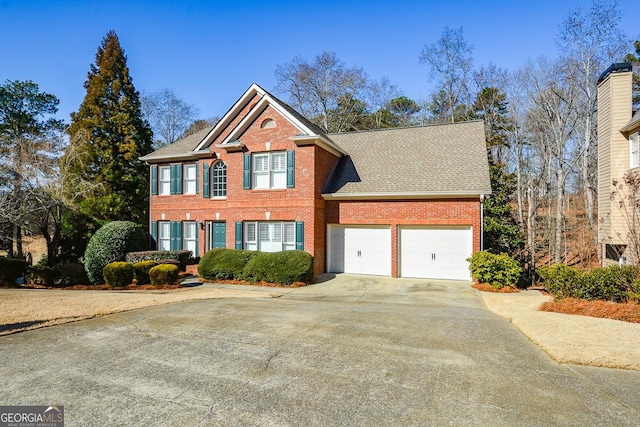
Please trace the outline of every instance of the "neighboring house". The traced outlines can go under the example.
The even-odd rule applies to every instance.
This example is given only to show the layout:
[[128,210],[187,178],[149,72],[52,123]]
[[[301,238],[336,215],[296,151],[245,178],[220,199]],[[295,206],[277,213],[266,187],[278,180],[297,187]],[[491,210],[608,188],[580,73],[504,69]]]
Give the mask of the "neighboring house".
[[314,255],[314,273],[339,272],[388,276],[470,279],[466,257],[481,249],[482,198],[491,192],[483,124],[479,121],[451,124],[336,134],[326,134],[286,104],[254,83],[215,126],[185,138],[142,158],[151,168],[150,220],[152,233],[159,249],[190,249],[198,256],[215,247],[268,251],[298,249]]
[[611,198],[613,180],[621,181],[626,172],[636,169],[639,173],[638,133],[640,129],[640,112],[632,113],[632,65],[627,63],[617,63],[608,68],[600,77],[598,81],[598,215],[599,224],[598,238],[601,245],[603,264],[607,265],[639,261],[634,260],[629,245],[629,214],[619,207],[619,198]]

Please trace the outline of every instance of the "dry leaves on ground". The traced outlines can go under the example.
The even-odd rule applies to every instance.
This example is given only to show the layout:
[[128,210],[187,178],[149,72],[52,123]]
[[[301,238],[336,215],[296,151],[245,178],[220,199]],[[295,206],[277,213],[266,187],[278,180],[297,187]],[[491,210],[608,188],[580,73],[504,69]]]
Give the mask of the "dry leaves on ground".
[[501,293],[515,293],[519,292],[517,288],[509,286],[506,286],[499,289],[495,289],[495,288],[488,284],[482,283],[473,283],[472,287],[480,291],[488,292]]
[[640,323],[640,305],[635,303],[615,303],[607,301],[589,301],[580,299],[569,298],[561,300],[546,302],[540,308],[541,311],[554,312],[568,314],[574,314],[601,318],[605,318],[624,321],[634,323]]

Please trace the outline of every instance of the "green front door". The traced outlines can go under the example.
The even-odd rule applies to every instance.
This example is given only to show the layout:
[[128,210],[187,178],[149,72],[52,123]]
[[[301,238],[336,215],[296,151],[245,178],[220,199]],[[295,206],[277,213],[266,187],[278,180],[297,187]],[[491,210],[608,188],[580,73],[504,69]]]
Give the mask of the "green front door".
[[213,248],[226,248],[226,222],[213,222]]

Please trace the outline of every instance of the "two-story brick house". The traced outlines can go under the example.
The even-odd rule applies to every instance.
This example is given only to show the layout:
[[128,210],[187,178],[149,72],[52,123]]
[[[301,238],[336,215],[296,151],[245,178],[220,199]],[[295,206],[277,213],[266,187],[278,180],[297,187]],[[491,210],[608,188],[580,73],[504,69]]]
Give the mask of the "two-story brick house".
[[194,134],[141,158],[151,168],[150,229],[159,249],[190,249],[198,256],[215,247],[270,251],[301,249],[314,255],[315,273],[342,272],[390,276],[469,279],[467,257],[481,249],[482,198],[491,192],[483,124],[479,121],[451,124],[336,134],[327,134],[285,104],[254,83],[215,126]]
[[627,200],[627,208],[620,208],[620,196],[611,198],[613,181],[622,182],[625,174],[629,171],[640,173],[639,145],[640,111],[632,112],[632,66],[628,63],[617,63],[605,70],[598,80],[598,238],[601,245],[603,265],[609,265],[617,263],[638,262],[635,245],[629,240],[638,241],[640,230],[630,229],[640,227],[640,218],[634,218],[634,213]]

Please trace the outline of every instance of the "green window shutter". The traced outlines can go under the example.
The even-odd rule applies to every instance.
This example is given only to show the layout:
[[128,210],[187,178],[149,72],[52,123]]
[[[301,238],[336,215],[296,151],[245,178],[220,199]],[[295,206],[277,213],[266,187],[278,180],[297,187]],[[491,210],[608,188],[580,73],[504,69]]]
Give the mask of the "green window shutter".
[[176,173],[176,166],[178,165],[170,165],[170,194],[177,194]]
[[179,220],[175,222],[171,222],[170,229],[171,234],[170,249],[173,250],[178,250],[182,249],[182,224]]
[[209,198],[210,196],[210,174],[209,170],[210,170],[209,166],[207,163],[203,163],[203,197],[205,198]]
[[158,226],[158,222],[156,221],[152,221],[151,224],[151,234],[152,240],[151,249],[153,250],[157,249],[157,242]]
[[243,190],[247,190],[251,188],[251,155],[250,153],[246,153],[244,154],[243,163]]
[[197,162],[195,166],[196,173],[195,180],[196,194],[199,194],[199,170]]
[[296,243],[296,250],[304,250],[304,223],[302,222],[297,222],[295,223]]
[[196,222],[196,226],[195,245],[195,252],[193,255],[193,257],[198,257],[199,255],[199,245],[200,223],[198,222]]
[[294,188],[295,184],[295,151],[287,151],[287,188]]
[[235,249],[239,250],[243,249],[243,225],[242,221],[239,221],[235,223]]
[[183,177],[182,170],[183,167],[182,164],[177,164],[179,165],[175,165],[176,169],[176,193],[174,194],[182,194],[182,181]]
[[158,193],[158,181],[157,177],[158,169],[156,165],[152,165],[151,168],[151,194],[153,195],[157,195]]

